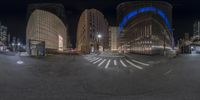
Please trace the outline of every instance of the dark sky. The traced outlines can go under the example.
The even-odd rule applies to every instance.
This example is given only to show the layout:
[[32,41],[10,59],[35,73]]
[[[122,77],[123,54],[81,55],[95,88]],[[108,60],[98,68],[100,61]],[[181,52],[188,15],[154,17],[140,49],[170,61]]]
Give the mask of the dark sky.
[[[25,42],[26,22],[27,17],[26,19],[27,8],[28,4],[37,3],[60,3],[64,5],[68,19],[69,31],[71,35],[74,44],[76,37],[76,29],[78,21],[78,19],[82,11],[87,8],[95,8],[101,11],[105,16],[108,20],[111,25],[115,23],[116,19],[116,6],[120,3],[126,1],[131,1],[129,0],[0,0],[0,20],[4,25],[8,26],[8,30],[11,34],[21,38],[22,41]],[[175,29],[175,34],[174,32],[175,39],[177,39],[181,37],[185,32],[192,34],[193,30],[193,22],[199,18],[200,14],[200,0],[165,0],[167,1],[173,5],[173,26]]]

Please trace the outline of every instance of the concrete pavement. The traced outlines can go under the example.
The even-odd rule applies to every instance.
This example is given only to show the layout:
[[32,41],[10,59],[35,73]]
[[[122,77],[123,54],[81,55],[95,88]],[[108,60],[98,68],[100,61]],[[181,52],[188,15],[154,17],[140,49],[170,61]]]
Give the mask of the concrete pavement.
[[89,62],[95,66],[102,68],[108,69],[123,68],[133,69],[142,70],[146,67],[149,67],[150,65],[150,64],[139,61],[132,58],[133,59],[128,59],[124,56],[120,55],[109,55],[109,54],[105,56],[103,55],[84,55],[84,58]]
[[[101,56],[96,55],[74,56],[50,56],[43,58],[38,58],[24,57],[14,56],[0,55],[0,100],[199,100],[200,98],[200,79],[199,81],[200,71],[199,63],[200,55],[182,55],[172,60],[155,64],[149,66],[145,66],[137,62],[139,60],[135,58],[135,62],[130,59],[127,59],[123,57]],[[23,64],[17,64],[17,61],[23,61]],[[133,66],[136,65],[141,67],[144,69],[140,69]],[[123,66],[123,62],[127,66],[128,67]],[[141,61],[142,63],[146,63],[145,61]]]

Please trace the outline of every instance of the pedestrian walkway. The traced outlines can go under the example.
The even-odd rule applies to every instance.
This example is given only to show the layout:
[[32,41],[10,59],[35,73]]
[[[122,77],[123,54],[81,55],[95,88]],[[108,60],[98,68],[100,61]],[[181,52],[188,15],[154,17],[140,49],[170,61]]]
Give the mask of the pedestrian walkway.
[[92,64],[97,66],[98,67],[106,69],[113,68],[130,68],[138,70],[142,70],[147,67],[151,65],[150,64],[143,62],[133,59],[128,59],[124,57],[117,57],[113,56],[115,57],[111,56],[112,57],[103,56],[87,55],[82,56],[85,58],[83,59],[85,59]]

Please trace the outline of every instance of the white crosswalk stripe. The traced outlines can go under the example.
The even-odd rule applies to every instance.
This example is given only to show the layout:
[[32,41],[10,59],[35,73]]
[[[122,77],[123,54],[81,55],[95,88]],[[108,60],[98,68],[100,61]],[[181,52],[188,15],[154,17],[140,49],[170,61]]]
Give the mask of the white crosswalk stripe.
[[128,60],[125,61],[130,64],[136,68],[140,69],[141,71],[143,68],[137,65],[136,65],[130,61]]
[[107,60],[105,59],[100,63],[98,64],[98,68],[99,67]]
[[96,58],[92,60],[89,62],[93,62],[99,59],[100,58]]
[[146,66],[149,66],[149,64],[145,63],[132,59],[133,62]]
[[114,65],[117,66],[117,62],[118,61],[114,60]]
[[106,67],[105,65],[105,69],[107,69],[109,65],[111,60],[109,59],[107,62]]
[[127,67],[127,65],[120,59],[121,64],[125,67]]
[[[141,70],[145,68],[142,67],[146,66],[150,66],[150,64],[139,61],[134,59],[129,59],[131,60],[127,59],[121,58],[117,59],[119,58],[115,58],[119,56],[120,58],[120,55],[117,55],[111,54],[107,57],[107,55],[105,55],[106,57],[104,58],[105,57],[90,55],[82,57],[87,60],[87,61],[92,63],[93,64],[97,64],[99,68],[101,66],[105,68],[105,69],[109,69],[108,68],[113,66],[125,67],[125,68],[129,66],[131,67],[131,66]],[[116,68],[118,67],[114,67]]]
[[93,63],[94,64],[95,64],[101,61],[102,59],[102,58],[98,60]]

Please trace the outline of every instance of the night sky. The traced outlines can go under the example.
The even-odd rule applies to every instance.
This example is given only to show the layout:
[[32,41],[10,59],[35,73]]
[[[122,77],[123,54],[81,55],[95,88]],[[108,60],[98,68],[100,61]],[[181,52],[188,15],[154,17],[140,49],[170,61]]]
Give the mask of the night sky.
[[[116,23],[116,8],[119,3],[126,1],[131,1],[129,0],[1,0],[0,3],[0,21],[5,25],[8,27],[8,32],[13,36],[21,37],[20,38],[23,42],[24,44],[25,40],[25,36],[27,20],[27,8],[29,4],[36,3],[60,3],[64,5],[68,22],[69,30],[71,37],[73,43],[75,43],[76,37],[76,31],[78,20],[79,17],[82,11],[87,8],[95,8],[101,11],[105,16],[108,20],[110,25],[115,25]],[[167,1],[173,5],[173,28],[175,29],[174,34],[176,40],[183,36],[183,33],[187,32],[191,34],[192,36],[193,30],[193,22],[198,19],[200,19],[200,0],[165,0]]]

